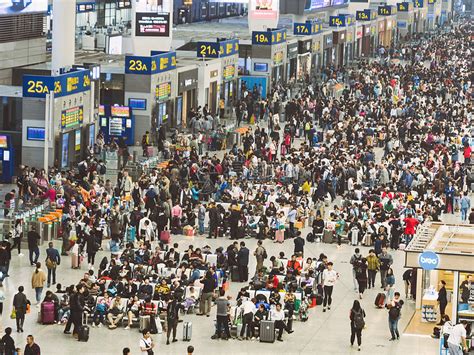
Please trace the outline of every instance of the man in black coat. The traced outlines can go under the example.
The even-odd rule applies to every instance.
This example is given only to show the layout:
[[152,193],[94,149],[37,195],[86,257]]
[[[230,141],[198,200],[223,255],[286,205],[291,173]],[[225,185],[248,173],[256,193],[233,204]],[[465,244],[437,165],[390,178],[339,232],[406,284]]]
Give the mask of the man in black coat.
[[294,254],[302,256],[304,255],[304,248],[305,242],[304,238],[302,238],[300,230],[299,232],[298,230],[296,238],[294,240]]
[[70,309],[71,313],[64,331],[65,334],[70,334],[71,323],[74,325],[73,336],[77,338],[79,333],[79,330],[82,324],[82,318],[84,310],[84,306],[85,302],[84,299],[83,294],[85,290],[85,286],[82,284],[78,284],[76,287],[76,292],[71,296],[70,305]]
[[239,270],[240,282],[247,282],[248,280],[248,273],[249,253],[249,249],[245,246],[245,242],[241,242],[239,251],[237,255],[237,259],[238,265]]

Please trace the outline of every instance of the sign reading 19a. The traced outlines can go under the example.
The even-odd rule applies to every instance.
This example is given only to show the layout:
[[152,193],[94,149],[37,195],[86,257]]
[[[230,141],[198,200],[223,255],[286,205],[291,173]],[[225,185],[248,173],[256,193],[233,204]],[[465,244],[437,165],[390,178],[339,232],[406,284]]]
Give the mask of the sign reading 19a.
[[[144,71],[148,71],[148,67],[146,63],[145,63],[140,59],[131,59],[129,62],[129,70],[132,71],[140,71],[138,72]],[[151,60],[151,69],[152,71],[156,70],[156,61]]]
[[269,36],[266,35],[261,33],[255,33],[254,36],[255,42],[258,43],[269,43]]
[[[49,94],[50,90],[47,84],[40,80],[29,80],[27,83],[27,92],[33,94]],[[57,94],[61,93],[62,91],[61,83],[59,81],[55,81],[54,84],[54,93]]]

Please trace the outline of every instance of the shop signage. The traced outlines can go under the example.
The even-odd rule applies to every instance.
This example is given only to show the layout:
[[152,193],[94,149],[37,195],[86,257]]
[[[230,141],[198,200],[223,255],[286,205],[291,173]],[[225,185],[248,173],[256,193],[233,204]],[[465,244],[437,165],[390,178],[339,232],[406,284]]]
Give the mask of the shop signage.
[[135,74],[150,75],[168,71],[176,68],[176,52],[152,52],[152,56],[125,56],[125,74]]
[[369,21],[375,19],[376,15],[373,11],[369,9],[364,9],[366,10],[356,11],[356,20],[361,21]]
[[322,24],[317,22],[314,22],[308,21],[304,23],[294,23],[293,30],[294,35],[310,35],[318,33],[322,30]]
[[397,23],[397,28],[403,29],[407,28],[407,21],[405,20],[398,20]]
[[85,3],[82,3],[76,4],[76,13],[82,13],[91,12],[95,11],[95,2],[89,2]]
[[231,80],[234,78],[235,74],[235,65],[227,65],[229,66],[225,66],[223,70],[223,74],[224,80]]
[[319,52],[320,50],[320,43],[319,39],[317,40],[313,40],[312,47],[312,51],[315,52]]
[[440,260],[439,256],[435,253],[431,251],[424,251],[426,252],[421,253],[418,258],[418,262],[420,267],[425,270],[433,270],[437,268],[439,264]]
[[353,32],[351,31],[347,32],[346,33],[346,42],[350,43],[351,42],[353,41]]
[[127,106],[111,106],[111,116],[120,117],[130,117],[130,108]]
[[78,107],[73,107],[68,109],[61,112],[61,129],[67,129],[80,125],[83,121],[83,106],[76,106]]
[[423,8],[424,4],[424,0],[413,0],[414,6],[416,8]]
[[409,10],[409,3],[407,2],[400,2],[402,3],[397,3],[397,11],[400,12],[408,12]]
[[162,83],[156,86],[155,93],[155,98],[159,101],[163,101],[168,100],[171,96],[171,82],[164,82],[166,83]]
[[203,57],[212,58],[225,57],[233,55],[238,54],[239,48],[239,41],[235,39],[236,40],[229,40],[217,42],[198,42],[197,47],[197,57]]
[[170,15],[171,14],[167,13],[136,12],[135,32],[135,36],[160,37],[168,37],[170,33]]
[[118,0],[116,3],[116,8],[119,9],[128,9],[132,7],[131,4],[131,0],[127,0],[121,1],[123,0]]
[[[275,66],[279,65],[283,63],[283,59],[284,55],[283,51],[278,51],[273,54],[273,62],[274,66]],[[296,48],[296,52],[298,50],[297,46]]]
[[356,37],[357,39],[361,39],[363,36],[363,28],[357,28],[356,31]]
[[393,12],[394,8],[393,7],[389,5],[384,5],[386,6],[379,6],[378,9],[378,15],[383,16],[388,16],[392,15],[394,11]]
[[48,94],[54,91],[55,97],[61,97],[89,90],[91,85],[90,70],[78,70],[58,76],[48,76],[26,75],[23,76],[23,97],[30,97],[45,98],[47,93]]
[[261,31],[252,31],[252,44],[257,45],[272,45],[282,43],[286,41],[287,35],[286,29],[275,29],[277,30]]

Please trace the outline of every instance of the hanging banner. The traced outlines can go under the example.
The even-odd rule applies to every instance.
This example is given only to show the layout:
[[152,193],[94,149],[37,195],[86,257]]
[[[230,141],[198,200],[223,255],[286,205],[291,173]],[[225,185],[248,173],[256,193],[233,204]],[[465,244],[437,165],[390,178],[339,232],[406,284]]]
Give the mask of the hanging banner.
[[77,70],[62,75],[56,76],[23,75],[23,97],[28,97],[45,98],[47,94],[54,92],[56,98],[90,90],[91,81],[90,76],[90,70]]

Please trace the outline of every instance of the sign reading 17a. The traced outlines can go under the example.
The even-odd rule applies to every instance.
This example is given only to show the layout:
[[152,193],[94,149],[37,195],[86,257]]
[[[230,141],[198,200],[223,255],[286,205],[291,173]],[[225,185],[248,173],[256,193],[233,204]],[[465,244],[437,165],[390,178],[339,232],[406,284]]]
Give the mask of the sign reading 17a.
[[308,26],[304,25],[296,25],[296,32],[299,33],[305,33],[309,34],[310,31],[309,30]]

